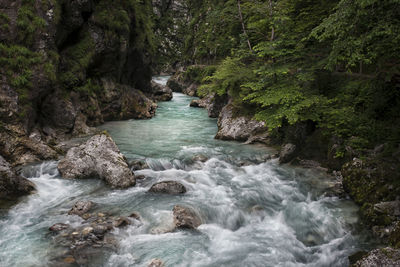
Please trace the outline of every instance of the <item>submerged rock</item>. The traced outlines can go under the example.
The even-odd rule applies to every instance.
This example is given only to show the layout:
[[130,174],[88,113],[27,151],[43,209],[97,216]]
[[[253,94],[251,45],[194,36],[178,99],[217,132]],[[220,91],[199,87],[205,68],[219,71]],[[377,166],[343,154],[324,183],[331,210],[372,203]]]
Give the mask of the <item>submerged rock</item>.
[[174,181],[165,181],[154,184],[149,190],[149,192],[155,193],[174,194],[182,194],[186,193],[187,190],[186,190],[185,186],[178,182]]
[[98,134],[89,139],[87,142],[77,147],[74,147],[69,150],[65,158],[60,161],[58,165],[58,169],[63,177],[68,179],[81,178],[100,178],[113,187],[118,188],[126,188],[135,185],[135,177],[129,168],[125,158],[120,151],[111,137],[105,134]]
[[79,201],[74,204],[74,205],[68,213],[70,215],[76,215],[81,216],[88,212],[93,207],[94,203],[91,201]]
[[399,249],[395,249],[388,247],[380,249],[376,249],[370,252],[365,256],[361,259],[356,262],[353,266],[356,267],[367,267],[388,266],[400,266],[400,251]]
[[295,156],[296,150],[296,145],[290,143],[288,144],[284,144],[286,145],[282,146],[280,153],[279,160],[280,163],[287,163],[291,161],[296,155]]
[[53,225],[49,228],[50,231],[55,232],[60,232],[69,228],[70,226],[70,225],[62,223],[57,223]]
[[165,266],[163,262],[159,259],[152,259],[148,265],[148,267],[163,267]]
[[35,185],[30,181],[16,174],[16,172],[12,169],[10,164],[0,155],[0,199],[11,199],[20,196],[28,194],[35,190]]
[[133,171],[138,170],[149,169],[149,166],[145,160],[139,159],[135,159],[137,160],[131,160],[133,161],[129,162],[129,166]]
[[179,205],[177,205],[173,207],[174,223],[176,228],[180,228],[195,229],[202,224],[202,222],[198,214],[191,208]]
[[228,140],[243,141],[249,143],[259,142],[264,143],[268,143],[269,141],[267,127],[264,122],[257,121],[249,117],[243,116],[237,116],[234,111],[234,108],[232,104],[227,104],[222,110],[219,116],[218,121],[218,132],[215,138],[217,139]]

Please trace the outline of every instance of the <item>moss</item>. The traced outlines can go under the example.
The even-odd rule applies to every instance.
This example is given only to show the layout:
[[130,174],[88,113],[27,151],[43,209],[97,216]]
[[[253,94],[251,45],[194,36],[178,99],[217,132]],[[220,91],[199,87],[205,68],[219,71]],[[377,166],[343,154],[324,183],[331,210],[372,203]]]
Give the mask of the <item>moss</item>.
[[43,55],[32,51],[24,46],[16,45],[8,45],[0,44],[0,65],[4,67],[0,71],[7,79],[8,83],[13,87],[18,94],[18,99],[20,107],[20,111],[19,116],[21,119],[25,118],[31,104],[30,101],[30,91],[32,88],[32,78],[34,70],[40,67],[44,60]]
[[35,0],[23,0],[21,6],[18,10],[18,13],[16,22],[18,33],[18,39],[19,43],[24,45],[29,46],[33,45],[34,39],[38,31],[43,30],[46,25],[46,21],[42,18],[36,15],[35,4]]
[[10,28],[9,26],[9,22],[10,20],[8,16],[4,12],[0,12],[0,31],[3,32],[8,32]]
[[89,34],[86,32],[80,42],[75,45],[68,48],[65,52],[63,56],[64,61],[63,66],[67,71],[60,73],[60,81],[64,89],[71,89],[79,86],[85,81],[86,77],[86,71],[90,63],[92,62],[94,54],[94,43]]

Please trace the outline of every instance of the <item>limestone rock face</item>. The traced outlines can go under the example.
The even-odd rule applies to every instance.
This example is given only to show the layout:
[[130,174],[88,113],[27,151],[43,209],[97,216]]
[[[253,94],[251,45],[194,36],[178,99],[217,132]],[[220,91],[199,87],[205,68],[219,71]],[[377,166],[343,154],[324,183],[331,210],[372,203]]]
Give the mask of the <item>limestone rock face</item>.
[[28,194],[34,190],[35,188],[34,184],[28,180],[16,174],[11,168],[10,164],[0,155],[0,199],[11,199],[23,195]]
[[77,147],[71,148],[67,153],[66,157],[59,162],[58,169],[63,177],[68,179],[81,178],[100,178],[113,187],[118,188],[126,188],[135,185],[135,177],[129,168],[125,158],[120,151],[112,139],[107,134],[98,134],[89,139],[87,142]]
[[269,141],[268,136],[267,127],[264,122],[257,121],[245,116],[235,116],[233,107],[231,104],[227,104],[222,110],[219,116],[218,121],[218,131],[215,137],[217,139],[228,140],[243,141],[249,143],[259,142],[266,143]]

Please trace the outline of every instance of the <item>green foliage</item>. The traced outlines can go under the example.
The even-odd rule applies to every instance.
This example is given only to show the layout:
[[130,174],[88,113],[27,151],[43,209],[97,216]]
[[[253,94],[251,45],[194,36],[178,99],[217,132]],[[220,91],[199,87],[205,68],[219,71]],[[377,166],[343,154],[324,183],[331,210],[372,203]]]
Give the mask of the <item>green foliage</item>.
[[23,117],[26,107],[30,105],[29,93],[32,86],[32,74],[35,68],[38,68],[43,61],[43,57],[40,53],[36,53],[23,46],[15,45],[10,45],[0,44],[0,65],[3,66],[0,70],[0,74],[7,79],[9,84],[15,89],[18,94],[18,100],[21,107],[21,112],[20,116]]
[[60,73],[59,79],[65,89],[70,89],[81,85],[85,81],[86,77],[86,71],[89,65],[92,61],[94,53],[94,43],[92,39],[87,32],[82,38],[82,40],[73,46],[67,48],[63,57],[65,61],[64,65],[66,69],[65,71]]
[[[225,58],[218,63],[215,73],[205,78],[200,89],[200,94],[216,93],[220,95],[228,93],[234,101],[252,107],[256,119],[265,121],[271,131],[284,125],[308,121],[313,121],[327,135],[339,136],[355,150],[362,150],[382,142],[395,142],[400,140],[400,130],[396,126],[400,121],[400,59],[400,9],[398,0],[379,1],[375,0],[334,0],[281,0],[277,1],[241,0],[244,22],[253,51],[249,52],[237,15],[236,1],[205,1],[189,27],[202,30],[198,32],[194,30],[187,45],[194,45],[192,52],[185,52],[192,58],[209,58],[214,55],[211,51],[220,38],[225,38],[227,46],[223,53],[217,55],[216,59]],[[223,13],[221,21],[213,20],[213,14]],[[224,32],[223,25],[227,20],[233,26]],[[208,32],[217,36],[208,38]]]
[[242,63],[240,59],[227,57],[217,68],[214,74],[210,76],[205,77],[204,80],[205,83],[199,88],[199,95],[205,95],[211,93],[215,93],[221,96],[225,94],[228,94],[232,96],[236,96],[239,94],[240,90],[242,84],[252,80],[254,76],[253,72]]
[[211,66],[203,65],[193,65],[188,67],[184,73],[184,80],[194,82],[199,84],[207,77],[213,75],[216,70],[216,66],[210,65]]
[[338,66],[344,66],[345,70],[371,73],[382,72],[386,73],[389,79],[395,74],[400,72],[399,62],[400,44],[400,9],[398,0],[341,0],[337,6],[335,11],[318,26],[313,30],[312,35],[321,41],[327,40],[332,42],[332,48],[328,58],[328,62],[327,67],[333,70]]
[[10,20],[8,16],[4,12],[0,12],[0,32],[5,32],[9,31],[9,22]]
[[18,39],[20,44],[23,44],[29,47],[33,45],[34,39],[36,34],[41,30],[43,30],[46,25],[46,23],[44,19],[36,15],[35,10],[35,0],[23,0],[21,6],[18,10],[17,20],[16,22],[18,33]]

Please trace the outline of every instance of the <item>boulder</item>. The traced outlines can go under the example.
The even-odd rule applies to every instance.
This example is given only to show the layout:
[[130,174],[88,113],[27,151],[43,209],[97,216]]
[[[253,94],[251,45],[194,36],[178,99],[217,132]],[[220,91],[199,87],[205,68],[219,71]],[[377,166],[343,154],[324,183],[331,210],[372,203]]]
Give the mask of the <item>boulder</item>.
[[34,184],[30,181],[16,174],[16,172],[12,169],[10,164],[0,155],[0,199],[12,199],[24,195],[28,194],[36,189],[35,188]]
[[155,184],[150,188],[149,192],[155,193],[174,194],[182,194],[186,193],[186,189],[185,186],[178,182],[174,181],[164,181]]
[[88,212],[92,207],[93,207],[94,203],[90,201],[79,201],[74,204],[74,205],[68,213],[70,215],[77,215],[81,216]]
[[100,178],[115,188],[126,188],[135,185],[135,177],[129,168],[125,158],[120,151],[111,137],[103,133],[94,136],[80,146],[71,148],[67,153],[66,157],[59,162],[58,169],[63,178],[71,179],[80,178]]
[[152,98],[156,100],[157,101],[169,101],[173,98],[173,94],[172,90],[168,86],[162,85],[152,81],[151,86],[152,84]]
[[296,145],[290,143],[283,145],[280,152],[279,161],[281,163],[287,163],[291,161],[296,155]]
[[195,99],[191,101],[190,106],[191,107],[202,108],[202,103],[200,99]]
[[202,222],[198,214],[191,208],[179,205],[175,205],[173,209],[174,223],[176,228],[180,228],[195,229],[202,224]]
[[259,142],[264,143],[268,143],[269,141],[267,129],[268,129],[264,122],[257,121],[251,118],[246,116],[236,115],[232,104],[227,104],[222,110],[219,116],[218,121],[218,131],[215,137],[216,139],[227,140],[243,141],[249,143]]
[[388,247],[385,248],[373,250],[361,259],[359,260],[353,265],[351,266],[358,267],[367,267],[388,266],[400,266],[400,249],[395,249]]

